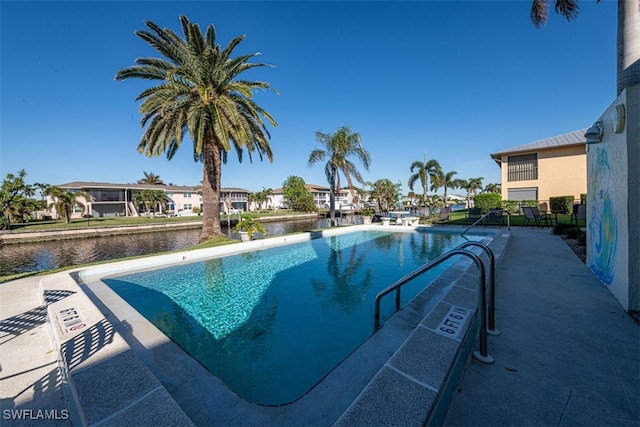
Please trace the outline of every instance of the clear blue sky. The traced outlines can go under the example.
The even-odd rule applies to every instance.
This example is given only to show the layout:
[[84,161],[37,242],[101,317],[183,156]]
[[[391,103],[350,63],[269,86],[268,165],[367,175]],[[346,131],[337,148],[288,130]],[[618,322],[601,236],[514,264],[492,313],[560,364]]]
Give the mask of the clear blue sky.
[[179,31],[178,15],[184,14],[203,28],[214,22],[221,45],[240,34],[247,34],[235,53],[262,52],[261,60],[276,67],[260,69],[248,77],[269,82],[281,93],[258,93],[257,102],[274,116],[280,126],[270,129],[274,161],[238,162],[234,152],[222,170],[222,185],[249,189],[278,188],[289,175],[302,176],[307,183],[326,185],[323,165],[307,166],[309,152],[318,147],[314,131],[332,132],[344,124],[359,132],[373,159],[369,173],[360,168],[367,182],[383,178],[402,182],[406,193],[411,163],[426,156],[437,159],[445,171],[457,171],[456,178],[484,177],[484,184],[500,181],[499,167],[490,158],[490,153],[590,126],[615,98],[616,0],[582,0],[579,18],[569,22],[553,12],[545,29],[535,30],[529,19],[530,1],[434,1],[388,2],[374,1],[262,2],[77,1],[1,1],[1,92],[0,175],[27,170],[27,181],[60,184],[76,180],[132,183],[143,177],[143,171],[156,173],[167,183],[196,186],[202,178],[202,164],[193,162],[190,142],[171,160],[141,156],[135,149],[143,132],[135,97],[151,83],[142,81],[114,81],[115,71],[133,64],[136,57],[155,53],[132,33],[148,20]]

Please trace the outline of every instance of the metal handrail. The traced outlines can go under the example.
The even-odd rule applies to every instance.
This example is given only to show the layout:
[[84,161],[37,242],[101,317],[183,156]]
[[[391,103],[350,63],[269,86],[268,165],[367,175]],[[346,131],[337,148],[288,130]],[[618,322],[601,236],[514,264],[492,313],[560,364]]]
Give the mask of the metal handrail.
[[488,286],[490,294],[488,313],[488,328],[487,332],[491,335],[500,335],[500,331],[495,328],[495,256],[493,252],[489,247],[489,246],[483,243],[475,241],[468,241],[456,247],[462,249],[469,246],[477,246],[484,250],[487,255],[489,262],[489,282]]
[[506,213],[507,215],[507,220],[508,230],[510,230],[510,213],[508,210],[504,209],[493,209],[495,210],[491,210],[482,216],[471,225],[466,228],[460,235],[460,236],[464,237],[464,234],[468,232],[470,229],[474,227],[482,221],[488,216],[493,213],[499,212]]
[[403,285],[455,255],[464,255],[472,259],[476,265],[479,271],[479,279],[480,297],[479,306],[480,328],[479,332],[480,352],[474,352],[474,357],[480,361],[486,363],[492,363],[494,358],[487,354],[487,324],[486,301],[486,285],[484,264],[478,256],[468,250],[459,248],[455,248],[403,277],[377,294],[375,301],[374,324],[374,332],[380,328],[380,300],[386,295],[394,291],[396,292],[395,301],[396,313],[400,308],[400,290]]

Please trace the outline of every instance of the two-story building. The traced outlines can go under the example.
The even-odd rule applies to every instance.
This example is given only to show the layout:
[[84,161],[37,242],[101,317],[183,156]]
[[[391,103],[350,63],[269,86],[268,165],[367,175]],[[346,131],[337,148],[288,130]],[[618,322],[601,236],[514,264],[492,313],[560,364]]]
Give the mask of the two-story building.
[[[319,209],[328,209],[330,201],[330,187],[313,184],[305,184],[306,188],[310,191],[313,196],[315,206]],[[353,198],[349,190],[342,188],[339,192],[335,200],[335,206],[336,210],[341,210],[345,211],[349,210],[353,210]],[[273,190],[273,194],[270,198],[270,207],[279,208],[286,208],[286,201],[284,197],[284,193],[282,188]]]
[[580,200],[580,195],[587,193],[587,171],[586,142],[584,136],[586,129],[576,131],[510,148],[490,155],[501,168],[502,200],[537,200],[541,203],[548,203],[549,197],[566,196],[574,196],[576,200]]
[[[158,190],[164,192],[168,202],[160,206],[160,213],[175,213],[188,212],[202,208],[202,195],[199,187],[189,186],[134,184],[124,184],[97,182],[88,182],[76,181],[58,185],[61,189],[74,192],[83,192],[89,196],[89,201],[80,196],[77,200],[86,206],[86,211],[93,217],[138,216],[143,206],[135,203],[135,194],[143,190]],[[229,207],[239,210],[246,210],[249,191],[238,188],[223,188],[221,190],[220,204],[222,212],[226,212]],[[80,217],[83,213],[83,208],[77,205],[73,210],[72,217]],[[54,201],[49,196],[48,205]],[[57,215],[54,208],[52,214]]]

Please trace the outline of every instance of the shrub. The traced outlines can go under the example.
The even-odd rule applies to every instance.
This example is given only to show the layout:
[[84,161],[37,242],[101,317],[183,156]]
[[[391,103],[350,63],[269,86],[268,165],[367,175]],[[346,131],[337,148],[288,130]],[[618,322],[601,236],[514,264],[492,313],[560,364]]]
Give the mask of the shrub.
[[585,193],[581,193],[580,196],[580,204],[586,205],[587,203],[587,194]]
[[578,239],[583,233],[578,226],[574,228],[568,229],[566,233],[567,237],[571,239]]
[[474,201],[475,207],[479,208],[484,212],[494,209],[498,208],[502,208],[502,199],[500,194],[490,193],[483,193],[475,196]]
[[519,208],[519,201],[515,200],[503,200],[502,203],[502,207],[507,210],[510,214],[514,214],[518,212]]
[[571,212],[572,208],[574,204],[575,196],[561,196],[559,197],[550,197],[550,207],[552,212],[564,212],[565,214]]
[[561,235],[566,234],[572,229],[577,229],[576,225],[572,224],[564,223],[558,223],[554,226],[553,233],[553,234],[557,235]]
[[520,202],[520,206],[529,207],[538,207],[539,205],[539,201],[535,199],[530,199],[532,200],[521,200]]

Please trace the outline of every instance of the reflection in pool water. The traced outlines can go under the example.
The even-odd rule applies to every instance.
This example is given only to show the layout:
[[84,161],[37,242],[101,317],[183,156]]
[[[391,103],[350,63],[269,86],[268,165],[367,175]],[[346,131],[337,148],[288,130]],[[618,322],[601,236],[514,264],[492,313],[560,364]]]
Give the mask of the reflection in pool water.
[[[449,233],[364,231],[253,252],[105,279],[106,283],[159,328],[245,399],[262,404],[277,405],[294,401],[309,390],[372,333],[373,310],[376,293],[394,281],[463,241],[458,235]],[[453,260],[403,288],[403,305],[454,261]],[[383,315],[389,316],[393,312],[392,297],[383,308]]]

